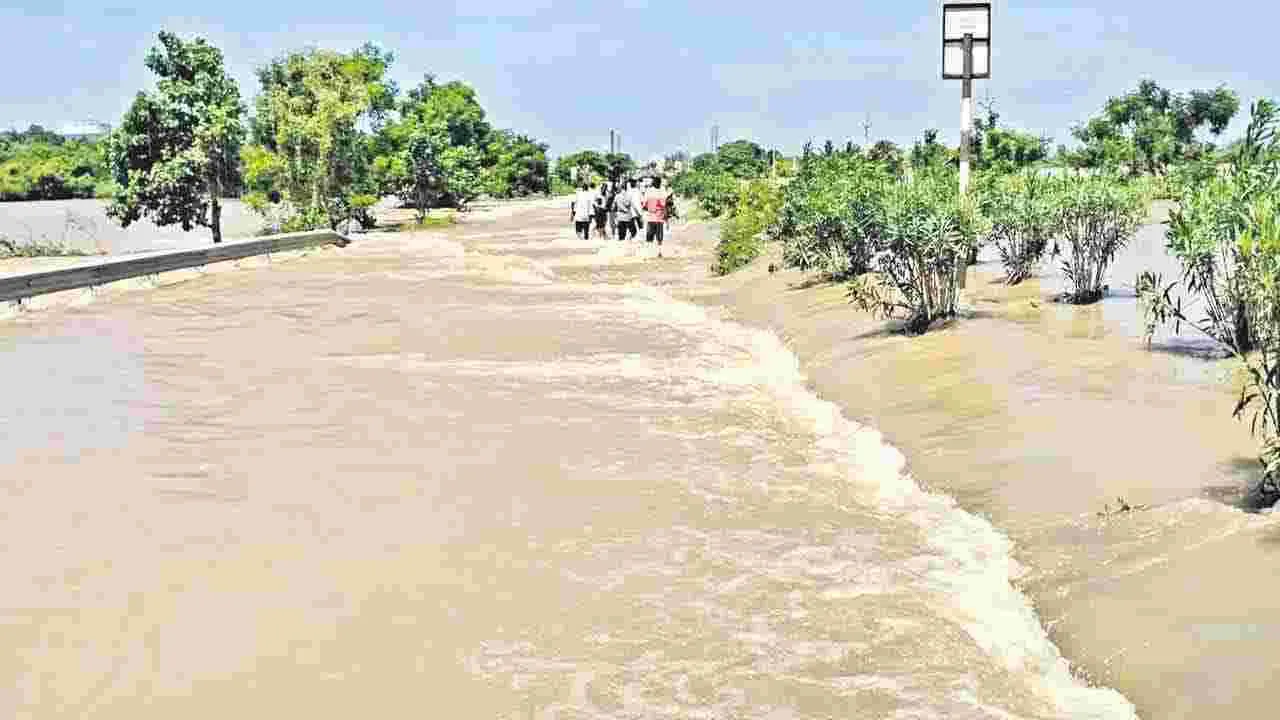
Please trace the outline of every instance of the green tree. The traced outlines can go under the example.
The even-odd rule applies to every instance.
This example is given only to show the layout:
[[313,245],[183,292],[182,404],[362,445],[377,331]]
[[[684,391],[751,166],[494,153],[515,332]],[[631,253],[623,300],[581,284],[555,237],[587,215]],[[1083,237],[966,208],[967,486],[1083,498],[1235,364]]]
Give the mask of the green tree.
[[716,154],[717,160],[721,168],[740,179],[747,179],[761,176],[767,171],[767,164],[764,150],[756,143],[746,140],[738,140],[721,146]]
[[[268,169],[270,178],[251,173],[246,165],[246,183],[260,191],[269,183],[291,209],[286,228],[337,227],[340,222],[363,213],[373,203],[372,144],[360,128],[362,120],[379,127],[398,90],[385,78],[393,56],[369,44],[350,53],[313,49],[292,52],[260,68],[257,74],[262,87],[253,121],[253,139],[265,155],[254,169]],[[260,192],[249,201],[261,210],[266,203]]]
[[636,164],[629,154],[619,153],[611,153],[604,156],[604,160],[606,168],[606,177],[611,181],[615,182],[636,171]]
[[492,131],[471,87],[459,82],[438,85],[430,75],[419,86],[411,90],[400,108],[398,120],[387,125],[377,141],[378,155],[375,161],[375,173],[383,190],[394,193],[417,208],[420,221],[429,209],[441,203],[461,207],[479,194],[486,182],[484,160]]
[[0,133],[0,201],[53,200],[76,198],[92,198],[108,191],[112,185],[103,153],[103,144],[59,138],[53,143],[45,133]]
[[555,168],[555,176],[565,183],[573,183],[573,171],[578,171],[578,181],[583,180],[583,172],[603,178],[608,176],[609,167],[605,159],[605,155],[593,150],[585,150],[563,156],[558,159]]
[[144,63],[160,78],[154,93],[139,92],[119,128],[110,138],[107,151],[113,176],[120,188],[107,210],[126,227],[145,215],[158,225],[179,224],[188,232],[196,225],[210,227],[215,243],[221,242],[221,207],[222,183],[231,165],[236,164],[244,135],[243,112],[238,86],[225,72],[222,52],[199,37],[187,43],[171,33],[160,32],[158,45],[149,52]]
[[901,177],[905,166],[903,154],[896,144],[887,140],[881,140],[874,144],[867,153],[867,157],[870,161],[881,163],[893,176]]
[[910,160],[912,167],[916,169],[935,168],[949,164],[950,154],[945,146],[937,142],[938,131],[934,129],[929,129],[924,131],[921,141],[916,142],[913,146],[910,153]]
[[1084,167],[1102,167],[1128,165],[1131,172],[1163,172],[1171,163],[1194,158],[1210,147],[1196,140],[1196,131],[1206,127],[1215,138],[1224,131],[1240,107],[1238,95],[1224,86],[1211,90],[1195,90],[1185,94],[1171,92],[1150,80],[1142,80],[1135,91],[1109,99],[1100,115],[1073,129],[1072,134],[1084,147],[1071,157],[1072,164]]
[[719,157],[714,153],[703,153],[693,158],[688,169],[704,172],[710,170],[719,168]]
[[972,138],[973,157],[977,168],[995,169],[1000,172],[1015,172],[1049,157],[1049,139],[1013,129],[999,126],[999,114],[990,101],[984,104],[985,116],[975,117]]
[[547,146],[509,130],[501,130],[491,134],[485,161],[485,191],[495,197],[509,198],[549,192],[550,188],[549,168],[546,154]]

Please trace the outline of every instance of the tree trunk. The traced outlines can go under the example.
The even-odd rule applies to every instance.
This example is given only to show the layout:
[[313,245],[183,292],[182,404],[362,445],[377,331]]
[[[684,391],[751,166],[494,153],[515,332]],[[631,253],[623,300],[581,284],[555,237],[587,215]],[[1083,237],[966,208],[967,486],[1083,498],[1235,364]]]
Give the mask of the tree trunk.
[[210,226],[212,231],[213,243],[218,244],[222,242],[221,220],[220,189],[219,183],[215,177],[210,179],[209,185],[210,199]]

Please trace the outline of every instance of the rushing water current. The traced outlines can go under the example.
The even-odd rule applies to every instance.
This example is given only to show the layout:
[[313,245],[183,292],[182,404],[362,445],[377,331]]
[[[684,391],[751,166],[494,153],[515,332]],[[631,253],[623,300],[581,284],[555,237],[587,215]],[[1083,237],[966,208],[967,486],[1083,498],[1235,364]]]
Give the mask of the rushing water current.
[[558,207],[531,205],[481,213],[447,234],[369,235],[347,249],[59,310],[0,325],[0,576],[0,716],[22,718],[426,717],[431,718],[1128,718],[1134,709],[1119,693],[1078,683],[1012,580],[1019,572],[1006,537],[944,496],[921,491],[896,450],[807,389],[795,358],[774,335],[737,325],[671,295],[705,275],[706,259],[681,248],[679,231],[665,260],[650,258],[652,247],[575,240]]

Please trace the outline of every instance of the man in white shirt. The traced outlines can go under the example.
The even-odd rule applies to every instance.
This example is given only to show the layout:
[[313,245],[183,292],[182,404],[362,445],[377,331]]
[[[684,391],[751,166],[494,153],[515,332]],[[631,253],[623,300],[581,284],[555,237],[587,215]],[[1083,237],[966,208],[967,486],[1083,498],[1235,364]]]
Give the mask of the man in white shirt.
[[638,186],[638,182],[634,179],[631,179],[628,184],[627,194],[629,195],[633,207],[636,213],[633,219],[632,226],[629,231],[629,238],[635,238],[641,228],[643,207],[643,193]]
[[585,240],[590,240],[590,223],[592,218],[595,196],[586,180],[583,180],[571,204],[571,218],[575,226],[575,235],[581,236]]

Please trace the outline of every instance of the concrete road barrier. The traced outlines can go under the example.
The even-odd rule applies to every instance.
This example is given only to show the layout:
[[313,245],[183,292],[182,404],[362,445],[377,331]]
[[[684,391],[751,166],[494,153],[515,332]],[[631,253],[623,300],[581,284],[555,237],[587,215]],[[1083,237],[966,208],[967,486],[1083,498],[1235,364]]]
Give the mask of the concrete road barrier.
[[122,280],[257,256],[329,245],[346,246],[351,241],[341,234],[331,231],[308,231],[226,242],[200,249],[150,252],[64,269],[0,277],[0,301],[13,301],[61,291],[98,286]]

